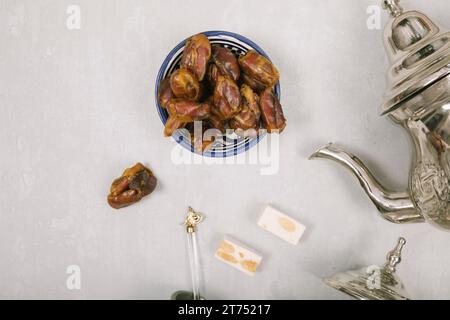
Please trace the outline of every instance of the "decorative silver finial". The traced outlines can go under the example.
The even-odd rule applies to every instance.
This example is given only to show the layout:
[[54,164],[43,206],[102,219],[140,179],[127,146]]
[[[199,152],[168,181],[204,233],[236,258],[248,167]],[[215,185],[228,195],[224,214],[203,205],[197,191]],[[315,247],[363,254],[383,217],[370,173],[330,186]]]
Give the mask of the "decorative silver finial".
[[401,261],[401,253],[403,248],[406,243],[406,241],[402,236],[398,241],[397,245],[394,250],[388,253],[387,258],[387,263],[385,264],[385,268],[389,273],[393,273],[396,271],[396,267]]
[[400,16],[403,12],[403,8],[399,5],[400,0],[383,0],[383,8],[390,12],[391,16],[396,17]]

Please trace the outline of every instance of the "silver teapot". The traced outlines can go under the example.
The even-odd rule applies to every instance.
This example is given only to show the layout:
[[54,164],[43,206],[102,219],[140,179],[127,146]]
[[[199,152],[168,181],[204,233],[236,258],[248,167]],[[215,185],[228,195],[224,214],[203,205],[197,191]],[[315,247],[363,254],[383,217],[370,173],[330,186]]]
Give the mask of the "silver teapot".
[[388,89],[382,115],[387,115],[397,124],[401,125],[410,135],[413,146],[413,164],[410,171],[408,191],[404,192],[392,192],[383,187],[357,157],[331,144],[319,149],[310,157],[331,159],[350,169],[360,182],[362,187],[385,219],[395,223],[428,222],[440,228],[450,231],[450,116],[450,32],[443,32],[424,14],[414,11],[405,12],[399,4],[399,0],[383,0],[383,6],[391,13],[391,18],[385,30],[384,37],[385,46],[391,66],[387,75]]

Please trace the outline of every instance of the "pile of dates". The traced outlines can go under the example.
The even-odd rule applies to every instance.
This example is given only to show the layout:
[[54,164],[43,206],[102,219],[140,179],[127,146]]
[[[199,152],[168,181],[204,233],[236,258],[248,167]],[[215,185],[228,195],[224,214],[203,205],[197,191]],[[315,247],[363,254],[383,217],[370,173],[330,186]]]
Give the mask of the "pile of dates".
[[[279,80],[279,73],[275,66],[266,58],[255,51],[251,50],[238,58],[230,49],[217,45],[211,45],[208,38],[202,34],[197,34],[187,40],[179,68],[160,83],[158,97],[160,106],[166,109],[169,115],[163,134],[168,137],[173,135],[176,130],[184,128],[190,131],[193,137],[194,122],[202,120],[202,130],[216,129],[223,134],[231,128],[236,134],[250,136],[258,134],[258,130],[262,127],[270,133],[275,132],[281,133],[287,125],[280,102],[274,92],[274,88]],[[202,136],[200,143],[201,151],[205,151],[213,143],[212,139],[207,139]],[[199,145],[197,141],[193,138],[192,145]]]

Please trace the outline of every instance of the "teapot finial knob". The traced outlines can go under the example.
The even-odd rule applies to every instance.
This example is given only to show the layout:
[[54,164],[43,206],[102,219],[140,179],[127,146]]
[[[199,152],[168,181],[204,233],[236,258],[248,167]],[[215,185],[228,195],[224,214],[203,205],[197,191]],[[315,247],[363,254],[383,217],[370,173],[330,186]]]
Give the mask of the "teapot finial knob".
[[395,17],[399,16],[403,13],[403,9],[399,4],[400,0],[383,0],[383,8],[389,11],[391,15],[391,16]]
[[385,265],[385,269],[390,273],[394,273],[396,271],[396,267],[401,261],[401,253],[403,248],[406,243],[406,241],[402,236],[398,241],[397,245],[394,250],[388,253],[387,257],[387,261]]

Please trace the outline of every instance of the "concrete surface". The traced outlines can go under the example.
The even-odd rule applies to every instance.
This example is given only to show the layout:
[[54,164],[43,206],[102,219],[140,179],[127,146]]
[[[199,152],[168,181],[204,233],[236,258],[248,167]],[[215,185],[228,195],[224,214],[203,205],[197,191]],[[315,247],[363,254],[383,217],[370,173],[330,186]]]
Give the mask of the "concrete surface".
[[[307,161],[309,154],[320,145],[332,141],[344,145],[364,159],[385,184],[394,189],[406,189],[411,154],[407,135],[387,119],[378,116],[385,86],[384,76],[387,64],[381,40],[382,30],[369,30],[367,9],[380,1],[366,0],[277,1],[267,5],[255,0],[204,1],[90,0],[0,0],[0,298],[115,299],[166,299],[176,290],[189,288],[184,232],[180,225],[189,204],[208,216],[199,233],[205,282],[204,295],[210,299],[347,299],[344,295],[325,286],[320,279],[342,270],[384,262],[385,256],[400,235],[408,239],[399,273],[412,297],[418,299],[450,299],[450,235],[427,225],[393,225],[381,219],[352,176],[332,163]],[[271,57],[282,74],[282,101],[289,126],[280,138],[278,174],[261,176],[261,165],[179,164],[173,160],[175,143],[162,137],[163,127],[154,105],[154,82],[159,68],[166,55],[181,39],[205,30],[228,30],[244,35],[258,43]],[[156,173],[160,183],[155,193],[135,206],[117,212],[107,205],[106,198],[112,179],[138,160],[146,164]],[[254,278],[244,275],[213,258],[213,253],[223,234],[228,234],[265,254],[261,270]],[[259,229],[255,221],[267,202],[307,224],[307,232],[298,247],[292,246]],[[437,23],[449,29],[450,2],[441,0],[402,0],[404,7],[424,11]],[[72,291],[66,286],[71,266],[80,266],[82,288]],[[80,30],[74,21],[72,4],[80,9]],[[382,27],[388,18],[382,13]]]

